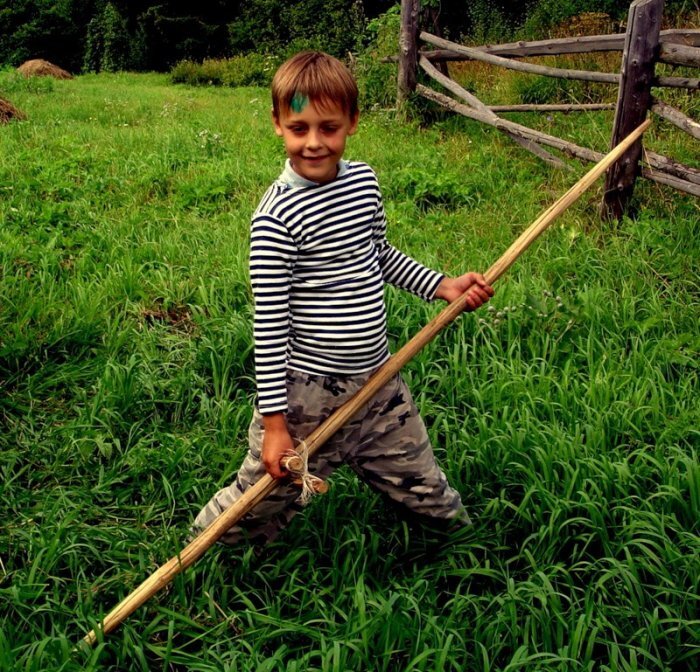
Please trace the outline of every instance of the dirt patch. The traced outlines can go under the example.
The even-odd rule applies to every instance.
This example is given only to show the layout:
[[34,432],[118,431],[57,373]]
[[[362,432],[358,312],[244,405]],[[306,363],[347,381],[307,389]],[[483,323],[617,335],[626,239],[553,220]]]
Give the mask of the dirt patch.
[[152,308],[141,310],[141,316],[144,322],[148,325],[162,324],[178,332],[182,332],[190,334],[194,332],[196,327],[192,319],[192,315],[189,309],[185,306],[176,305],[176,306],[165,307],[162,300],[157,299]]
[[26,115],[15,107],[9,102],[1,98],[0,99],[0,124],[6,124],[13,120],[22,120],[26,119]]
[[49,76],[58,79],[73,79],[73,76],[65,70],[43,59],[33,59],[27,61],[18,67],[18,71],[26,77],[37,76]]

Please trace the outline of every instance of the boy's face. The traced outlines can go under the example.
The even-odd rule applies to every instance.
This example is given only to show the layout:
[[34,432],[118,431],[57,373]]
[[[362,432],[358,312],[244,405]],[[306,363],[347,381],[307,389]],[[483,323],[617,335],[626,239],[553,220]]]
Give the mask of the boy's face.
[[351,117],[338,106],[317,107],[313,102],[302,96],[296,95],[292,101],[292,106],[278,117],[273,114],[273,121],[277,135],[283,139],[287,155],[295,172],[302,177],[315,182],[324,183],[331,181],[337,177],[337,166],[344,153],[347,137],[356,132],[359,115]]

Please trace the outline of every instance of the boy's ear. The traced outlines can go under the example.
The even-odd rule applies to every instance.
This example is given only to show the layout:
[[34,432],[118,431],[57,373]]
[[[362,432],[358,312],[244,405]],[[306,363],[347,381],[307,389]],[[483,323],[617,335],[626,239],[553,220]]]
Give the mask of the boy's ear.
[[356,131],[358,127],[359,119],[360,114],[358,109],[351,118],[351,122],[350,127],[348,131],[348,135],[353,135]]
[[271,109],[271,117],[275,130],[276,136],[283,137],[283,130],[280,123],[279,117],[275,114],[274,109]]

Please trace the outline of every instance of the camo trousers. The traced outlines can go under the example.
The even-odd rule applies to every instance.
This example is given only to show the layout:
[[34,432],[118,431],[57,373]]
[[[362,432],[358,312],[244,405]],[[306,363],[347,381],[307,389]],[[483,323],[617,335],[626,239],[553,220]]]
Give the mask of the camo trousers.
[[[436,462],[423,421],[401,376],[397,374],[358,413],[309,459],[309,472],[325,479],[341,464],[347,464],[369,485],[420,519],[438,524],[469,524],[470,520],[463,506],[458,492],[450,486],[445,475]],[[287,376],[288,410],[287,423],[294,440],[301,441],[365,384],[370,374],[346,377],[313,375],[289,370]],[[302,507],[299,501],[300,488],[282,480],[280,486],[220,538],[222,543],[233,544],[244,538],[261,545],[273,539]],[[196,517],[192,530],[196,534],[205,528],[265,473],[261,457],[263,431],[262,418],[256,409],[249,430],[249,450],[233,483],[217,492]]]

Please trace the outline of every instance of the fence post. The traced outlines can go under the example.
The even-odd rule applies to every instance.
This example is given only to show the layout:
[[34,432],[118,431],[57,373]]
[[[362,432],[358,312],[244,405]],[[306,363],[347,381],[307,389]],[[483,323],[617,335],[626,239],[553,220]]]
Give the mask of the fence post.
[[418,43],[420,0],[401,0],[401,21],[399,41],[398,87],[397,98],[397,107],[400,112],[410,94],[415,91],[418,59]]
[[[622,59],[621,76],[611,143],[613,147],[644,121],[651,104],[651,88],[654,75],[654,68],[659,50],[659,36],[664,0],[636,0],[630,6]],[[621,219],[632,195],[635,179],[639,171],[639,163],[642,151],[641,137],[611,168],[607,174],[601,211],[602,217]]]

